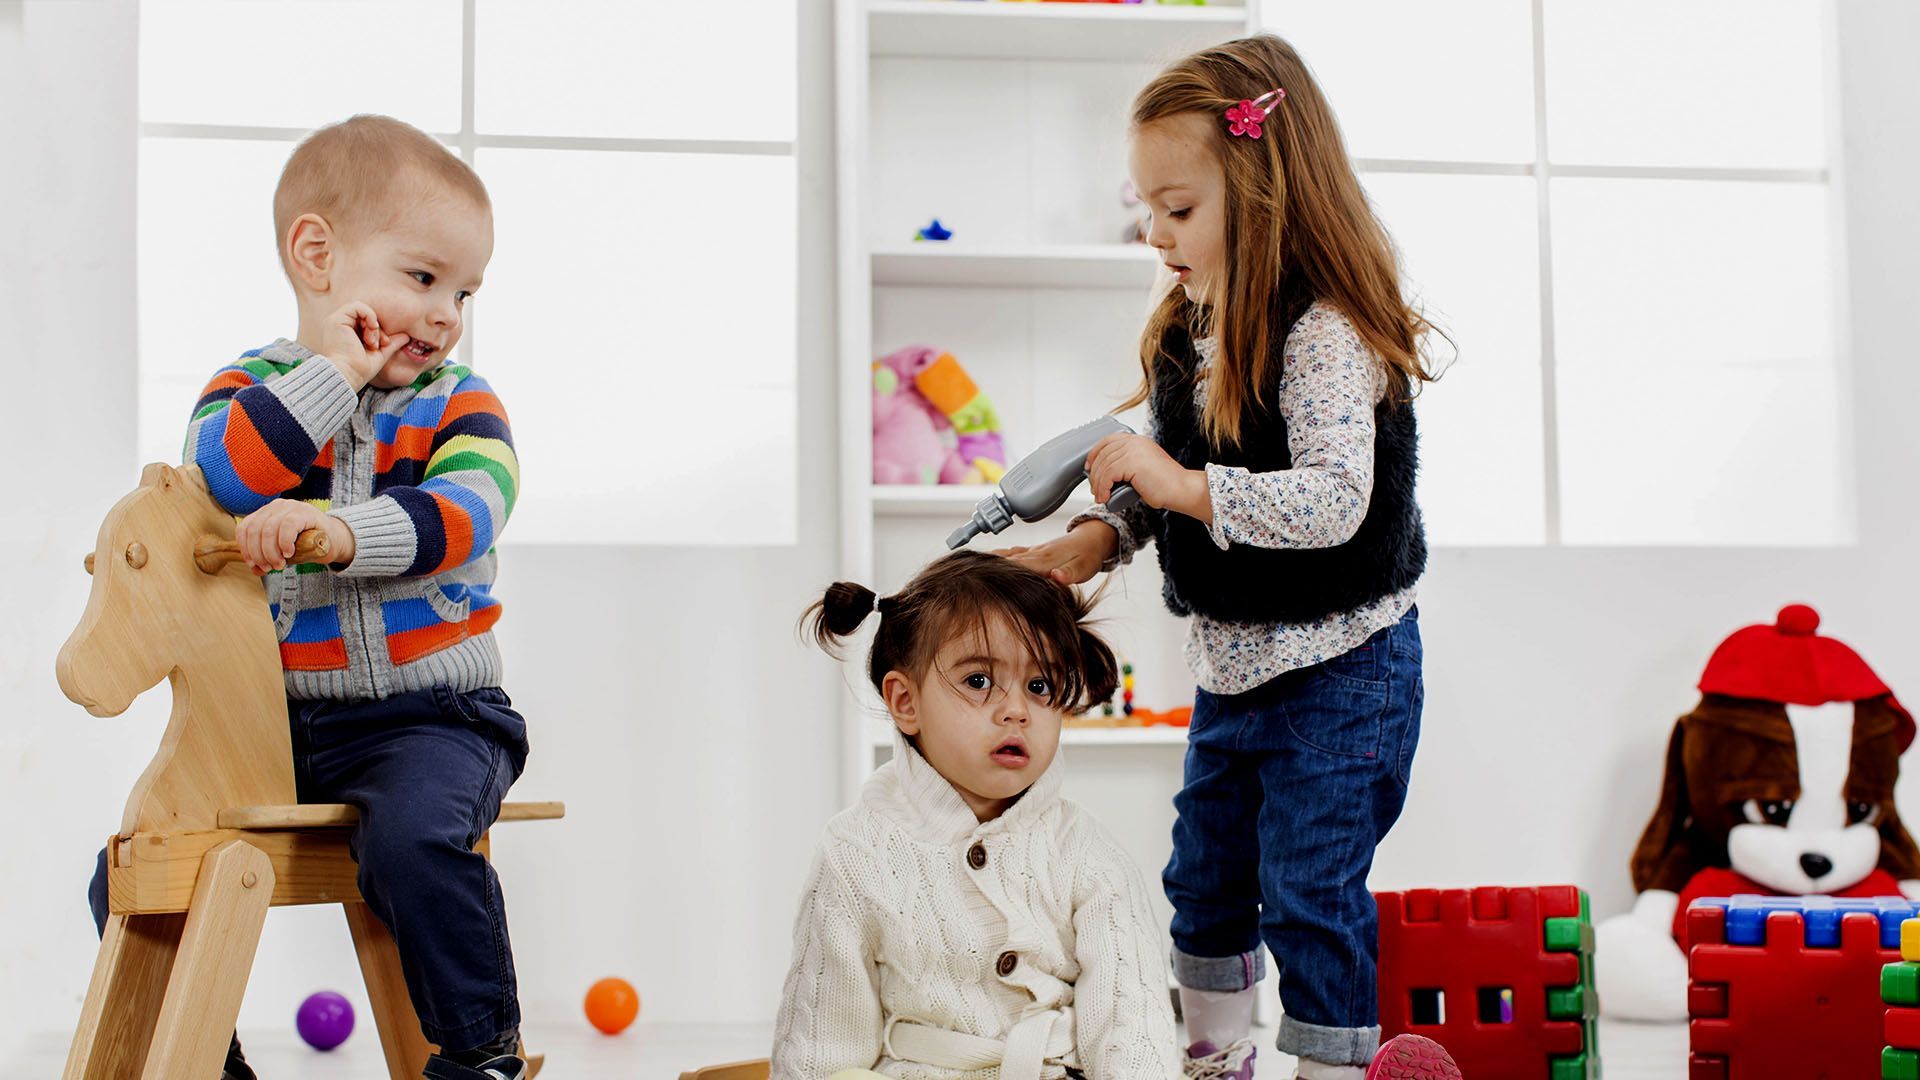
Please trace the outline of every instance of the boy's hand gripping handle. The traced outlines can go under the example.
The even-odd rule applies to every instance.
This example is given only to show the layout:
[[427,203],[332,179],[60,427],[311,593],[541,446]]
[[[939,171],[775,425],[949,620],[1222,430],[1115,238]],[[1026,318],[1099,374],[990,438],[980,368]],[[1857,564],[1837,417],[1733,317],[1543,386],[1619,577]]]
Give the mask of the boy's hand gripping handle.
[[[1016,518],[1030,522],[1041,520],[1055,512],[1086,476],[1086,458],[1101,439],[1113,434],[1132,434],[1132,429],[1109,414],[1057,436],[1035,449],[1005,474],[996,490],[980,500],[969,522],[953,532],[947,539],[948,549],[958,549],[979,533],[1000,533]],[[1124,512],[1139,501],[1138,493],[1129,485],[1116,484],[1105,504],[1112,512]]]

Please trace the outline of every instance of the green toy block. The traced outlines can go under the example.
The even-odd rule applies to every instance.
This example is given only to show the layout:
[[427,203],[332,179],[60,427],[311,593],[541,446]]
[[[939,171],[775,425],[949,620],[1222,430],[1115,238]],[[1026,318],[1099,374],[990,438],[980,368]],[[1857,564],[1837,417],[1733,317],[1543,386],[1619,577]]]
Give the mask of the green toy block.
[[1914,1007],[1920,1005],[1920,962],[1896,962],[1883,966],[1880,984],[1882,1001],[1888,1005]]
[[1548,988],[1546,997],[1548,1018],[1555,1020],[1588,1020],[1598,1010],[1589,1011],[1589,1004],[1595,1002],[1595,998],[1590,995],[1586,986]]
[[1591,952],[1594,947],[1594,931],[1591,924],[1577,917],[1554,917],[1545,920],[1545,949],[1552,952]]
[[1920,1080],[1920,1052],[1890,1047],[1885,1047],[1882,1052],[1881,1075],[1882,1080]]
[[1550,1057],[1548,1080],[1597,1080],[1599,1073],[1597,1057],[1592,1057],[1587,1051],[1577,1055]]

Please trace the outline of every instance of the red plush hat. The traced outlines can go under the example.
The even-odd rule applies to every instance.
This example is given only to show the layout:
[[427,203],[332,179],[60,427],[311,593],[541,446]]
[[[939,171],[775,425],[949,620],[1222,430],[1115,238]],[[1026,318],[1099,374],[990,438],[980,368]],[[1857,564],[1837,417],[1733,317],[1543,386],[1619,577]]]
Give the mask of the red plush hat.
[[1713,652],[1697,687],[1704,693],[1810,706],[1887,696],[1900,721],[1899,742],[1902,752],[1914,741],[1916,726],[1913,717],[1892,695],[1890,689],[1852,648],[1835,639],[1815,634],[1820,616],[1808,605],[1792,604],[1781,609],[1773,625],[1752,625],[1734,632]]

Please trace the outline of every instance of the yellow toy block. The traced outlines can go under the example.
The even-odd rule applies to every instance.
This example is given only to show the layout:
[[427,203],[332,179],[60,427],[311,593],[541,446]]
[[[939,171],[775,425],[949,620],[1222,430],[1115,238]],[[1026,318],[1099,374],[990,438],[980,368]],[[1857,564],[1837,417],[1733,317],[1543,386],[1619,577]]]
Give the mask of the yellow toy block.
[[1904,920],[1901,927],[1901,944],[1900,948],[1902,959],[1909,961],[1920,961],[1920,918]]

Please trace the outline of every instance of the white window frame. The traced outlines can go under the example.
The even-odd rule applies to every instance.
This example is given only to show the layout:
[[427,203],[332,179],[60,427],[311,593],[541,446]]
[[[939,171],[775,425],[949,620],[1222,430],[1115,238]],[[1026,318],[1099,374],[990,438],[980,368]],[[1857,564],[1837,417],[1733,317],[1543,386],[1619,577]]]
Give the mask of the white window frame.
[[[1551,160],[1548,136],[1547,65],[1544,0],[1530,0],[1535,152],[1531,163],[1370,158],[1353,159],[1360,174],[1462,175],[1467,176],[1532,176],[1535,182],[1538,222],[1541,429],[1543,465],[1543,547],[1563,547],[1562,528],[1558,401],[1555,348],[1551,183],[1555,178],[1588,178],[1819,184],[1829,189],[1829,206],[1837,197],[1833,168],[1634,166],[1556,164]],[[1830,42],[1834,32],[1832,4],[1823,4],[1823,53],[1828,59],[1822,70],[1821,92],[1828,95],[1826,140],[1829,162],[1837,159],[1839,116],[1833,97]],[[1842,325],[1846,314],[1845,303],[1836,303],[1834,341],[1835,373],[1845,391],[1847,374]],[[1839,531],[1846,538],[1856,535],[1852,470],[1843,466],[1843,476],[1835,478],[1846,487],[1847,517]],[[1834,259],[1832,288],[1837,300],[1844,300],[1844,259]],[[1641,547],[1645,544],[1615,543],[1604,547]],[[1842,223],[1836,221],[1834,234],[1838,243]],[[1688,547],[1713,548],[1727,545],[1692,544]]]

